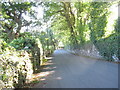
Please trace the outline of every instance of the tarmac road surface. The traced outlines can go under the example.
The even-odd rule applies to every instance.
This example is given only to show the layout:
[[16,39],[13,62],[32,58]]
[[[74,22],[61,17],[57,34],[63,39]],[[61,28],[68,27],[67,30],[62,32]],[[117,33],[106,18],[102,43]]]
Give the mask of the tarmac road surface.
[[40,78],[40,83],[37,84],[33,87],[38,88],[118,88],[118,64],[107,62],[99,60],[92,59],[85,57],[81,56],[77,56],[73,55],[66,51],[62,49],[58,50],[56,50],[53,55],[53,59],[51,60],[49,60],[48,65],[47,64],[41,73],[46,75],[44,77]]

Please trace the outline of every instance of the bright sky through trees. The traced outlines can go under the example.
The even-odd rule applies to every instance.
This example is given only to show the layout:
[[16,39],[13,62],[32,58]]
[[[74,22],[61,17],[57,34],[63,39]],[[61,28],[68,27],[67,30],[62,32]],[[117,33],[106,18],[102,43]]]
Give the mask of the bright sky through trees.
[[[109,17],[108,21],[110,20],[116,20],[118,16],[118,7],[117,7],[117,4],[116,4],[110,7],[110,11],[111,11],[111,13]],[[37,12],[37,19],[40,19],[42,21],[43,20],[43,14],[44,14],[43,7],[38,6],[38,7],[32,7],[33,10],[35,10]],[[48,27],[48,25],[50,25],[51,21],[48,22],[47,23],[44,23],[42,22],[43,24],[41,26],[33,27],[29,29],[37,29],[39,32],[40,28],[42,28],[43,31],[45,31],[45,29]],[[114,22],[108,22],[108,24],[109,26],[107,27],[110,31],[109,32],[106,32],[106,37],[109,34],[113,31],[113,24],[114,24]],[[23,15],[25,17],[26,20],[30,21],[30,17],[24,14]],[[27,28],[26,27],[23,27],[22,33],[24,30],[26,30],[28,27]],[[41,26],[43,26],[41,27]]]
[[[43,17],[43,12],[44,14],[43,9],[43,8],[39,6],[37,7],[33,7],[31,8],[37,12],[36,17],[37,15],[37,20],[38,20],[42,21]],[[26,20],[28,20],[29,21],[34,19],[29,19],[31,18],[27,15],[23,14],[23,18],[24,16]],[[29,29],[33,30],[32,29],[39,29],[41,27],[39,26],[35,27],[33,27],[31,28],[30,26]],[[20,32],[24,32],[27,28],[28,29],[28,27],[23,27],[22,31]],[[44,25],[42,28],[45,29]],[[40,30],[38,30],[38,31],[39,31]]]
[[[118,39],[120,36],[120,17],[118,17],[118,6],[119,2],[82,2],[86,0],[81,0],[81,2],[52,2],[47,2],[40,0],[3,0],[1,1],[0,20],[0,72],[1,70],[0,77],[0,84],[3,83],[2,88],[20,88],[29,83],[30,83],[29,79],[31,79],[34,73],[38,73],[42,71],[41,65],[47,61],[45,57],[55,57],[51,54],[57,49],[63,49],[71,51],[75,56],[75,57],[79,55],[84,55],[89,57],[98,58],[102,60],[119,63],[120,59],[119,54],[120,56],[120,49],[118,45],[120,43]],[[58,63],[62,65],[61,60],[65,60],[61,56]],[[79,57],[78,61],[82,60]],[[74,64],[72,61],[70,65]],[[97,83],[95,87],[98,87]],[[68,62],[66,61],[69,65],[69,59]],[[81,64],[77,64],[78,66]],[[77,73],[79,69],[76,71]],[[112,82],[116,85],[116,83]],[[91,60],[88,61],[91,62]]]
[[111,13],[108,19],[109,23],[108,21],[107,27],[109,31],[106,31],[105,35],[106,33],[106,37],[111,34],[114,29],[113,24],[114,26],[114,22],[110,20],[116,20],[118,17],[118,5],[116,3],[114,6],[113,4],[110,8]]

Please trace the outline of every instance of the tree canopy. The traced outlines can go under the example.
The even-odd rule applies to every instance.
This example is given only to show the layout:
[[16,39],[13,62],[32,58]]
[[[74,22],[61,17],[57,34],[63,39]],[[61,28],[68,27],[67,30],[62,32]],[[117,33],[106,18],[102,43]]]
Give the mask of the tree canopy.
[[[119,22],[120,24],[120,19],[118,16],[117,20],[110,19],[110,13],[111,15],[110,7],[116,3],[112,2],[86,2],[82,1],[78,2],[27,2],[29,1],[21,2],[15,2],[1,0],[0,21],[0,84],[3,83],[2,87],[5,88],[15,88],[24,87],[24,84],[28,82],[31,77],[33,73],[37,73],[41,68],[41,66],[46,59],[46,57],[49,57],[57,48],[58,50],[60,43],[62,48],[64,43],[64,49],[75,50],[79,50],[83,49],[84,46],[90,43],[96,48],[99,53],[105,60],[110,61],[115,61],[116,59],[115,58],[120,61],[120,54],[119,47],[120,39],[119,41],[120,33],[120,29]],[[106,33],[110,31],[108,27],[110,26],[108,22],[114,22],[113,28],[115,28],[110,32],[112,33]],[[38,18],[38,16],[41,16],[41,17],[42,18]],[[24,28],[28,28],[25,31]],[[42,12],[43,14],[43,18],[42,16]]]

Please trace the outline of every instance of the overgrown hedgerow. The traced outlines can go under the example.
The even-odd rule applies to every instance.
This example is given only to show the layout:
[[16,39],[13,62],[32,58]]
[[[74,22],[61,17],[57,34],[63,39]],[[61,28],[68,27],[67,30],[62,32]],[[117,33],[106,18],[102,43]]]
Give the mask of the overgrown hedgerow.
[[0,84],[3,83],[5,84],[1,86],[4,86],[4,88],[12,88],[21,87],[31,78],[32,74],[33,73],[31,60],[29,59],[29,55],[26,51],[20,50],[21,51],[16,51],[16,49],[8,45],[5,41],[1,40],[0,41],[0,46],[1,44],[0,49],[0,78],[1,82]]
[[112,34],[112,35],[104,39],[101,39],[96,42],[95,45],[100,53],[106,60],[110,61],[114,61],[115,59],[112,57],[117,57],[118,58],[119,57],[118,50],[119,52],[118,45],[118,35],[116,34]]

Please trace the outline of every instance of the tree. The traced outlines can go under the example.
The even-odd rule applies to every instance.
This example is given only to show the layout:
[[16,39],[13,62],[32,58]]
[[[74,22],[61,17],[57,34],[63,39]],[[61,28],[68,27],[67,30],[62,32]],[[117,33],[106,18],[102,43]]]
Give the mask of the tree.
[[95,45],[95,42],[103,37],[105,33],[105,28],[107,24],[107,19],[108,13],[109,15],[108,9],[110,5],[110,3],[106,2],[92,2],[91,5],[90,19],[89,28],[91,32],[90,35],[91,40]]
[[30,25],[32,22],[30,21],[29,23],[26,19],[25,21],[25,18],[21,15],[26,14],[28,13],[31,14],[35,13],[31,10],[31,7],[35,5],[34,3],[30,2],[2,2],[2,10],[1,14],[0,18],[1,16],[1,20],[0,24],[4,30],[5,33],[7,33],[10,40],[10,41],[14,39],[14,38],[19,36],[20,31],[22,27]]
[[[46,16],[48,20],[48,18],[53,16],[54,17],[52,25],[54,28],[54,25],[59,26],[57,29],[60,28],[58,29],[64,30],[68,30],[69,36],[70,37],[69,40],[67,39],[68,42],[70,39],[71,45],[74,48],[72,49],[76,49],[78,48],[78,44],[81,44],[85,42],[86,41],[85,34],[84,34],[88,29],[89,12],[90,9],[89,8],[90,3],[82,2],[83,1],[74,3],[69,2],[53,3],[54,2],[46,3],[45,4],[47,8],[46,10],[45,8],[45,18]],[[61,24],[64,26],[60,26],[59,24]],[[58,21],[60,23],[57,23]],[[63,19],[61,20],[58,19]],[[59,25],[55,25],[57,24],[58,24]]]

